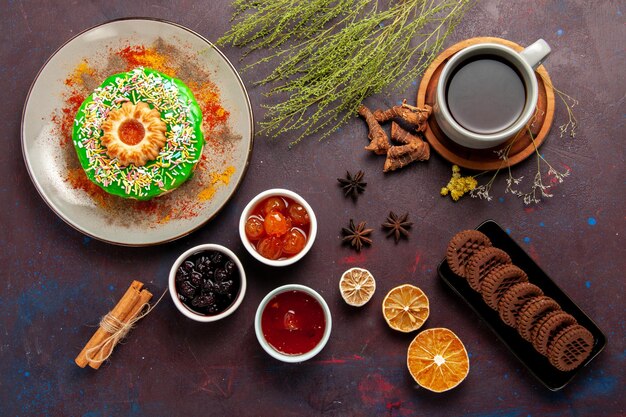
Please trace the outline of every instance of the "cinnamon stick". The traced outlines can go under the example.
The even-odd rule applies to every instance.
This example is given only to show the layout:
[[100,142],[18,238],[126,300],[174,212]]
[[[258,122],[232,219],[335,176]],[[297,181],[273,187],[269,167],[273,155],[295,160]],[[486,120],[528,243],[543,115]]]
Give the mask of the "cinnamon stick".
[[[140,298],[140,292],[143,287],[143,283],[134,280],[131,285],[120,300],[111,311],[109,314],[118,320],[123,321],[128,317],[131,311]],[[87,358],[87,352],[91,349],[101,344],[106,338],[112,335],[101,327],[99,327],[91,338],[76,358],[75,361],[79,367],[83,368],[90,362]]]
[[[123,323],[127,323],[132,320],[139,315],[142,310],[152,297],[154,295],[144,288],[139,293],[139,297],[126,316],[122,321]],[[105,358],[109,356],[112,350],[116,346],[113,344],[106,344],[101,348],[99,352],[93,355],[94,358]],[[94,369],[98,369],[105,362],[103,361],[97,362],[93,361],[89,361],[89,366]]]

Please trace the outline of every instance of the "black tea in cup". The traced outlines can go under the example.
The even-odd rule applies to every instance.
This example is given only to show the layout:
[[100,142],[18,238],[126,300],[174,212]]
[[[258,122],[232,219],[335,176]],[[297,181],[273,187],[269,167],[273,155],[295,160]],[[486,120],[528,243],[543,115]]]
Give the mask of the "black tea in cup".
[[504,130],[513,124],[520,116],[524,109],[526,101],[526,89],[522,78],[517,69],[505,60],[495,55],[479,55],[470,58],[458,65],[451,74],[446,89],[446,99],[449,111],[456,122],[466,129],[479,134],[491,134]]

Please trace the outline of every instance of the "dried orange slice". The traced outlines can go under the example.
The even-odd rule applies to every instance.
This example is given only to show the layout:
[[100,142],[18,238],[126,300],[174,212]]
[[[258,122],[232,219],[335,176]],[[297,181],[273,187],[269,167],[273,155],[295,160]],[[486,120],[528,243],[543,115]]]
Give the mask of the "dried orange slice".
[[465,379],[469,371],[469,361],[467,352],[461,340],[451,330],[444,328],[434,328],[425,330],[417,335],[408,348],[407,359],[407,366],[412,376],[420,386],[434,392],[443,392],[454,388]]
[[339,290],[345,302],[352,306],[362,306],[368,302],[374,294],[376,287],[375,280],[373,276],[368,270],[360,268],[352,268],[343,273],[339,283]]
[[404,332],[410,332],[419,329],[429,316],[429,300],[420,288],[407,284],[405,284],[394,288],[387,294],[383,301],[382,306],[383,316],[390,327],[396,330]]

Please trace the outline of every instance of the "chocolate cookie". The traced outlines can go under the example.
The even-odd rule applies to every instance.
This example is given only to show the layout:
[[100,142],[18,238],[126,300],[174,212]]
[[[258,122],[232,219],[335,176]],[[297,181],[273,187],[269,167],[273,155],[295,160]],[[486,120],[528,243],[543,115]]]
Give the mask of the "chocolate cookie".
[[465,276],[467,279],[470,286],[476,291],[481,291],[481,281],[494,267],[505,264],[510,264],[511,260],[510,256],[502,250],[494,247],[487,247],[479,251],[478,251],[471,256],[468,261],[465,270]]
[[482,280],[481,285],[481,292],[484,300],[492,309],[497,310],[499,301],[507,290],[517,283],[529,281],[526,273],[518,267],[512,264],[506,264],[494,267]]
[[503,322],[512,327],[517,327],[517,322],[520,310],[526,302],[535,297],[542,296],[543,292],[540,288],[533,284],[525,282],[515,284],[504,293],[498,304],[498,312]]
[[482,233],[476,230],[467,230],[457,233],[450,241],[448,247],[446,256],[447,262],[451,270],[456,274],[465,278],[466,266],[469,259],[474,253],[487,247],[491,247],[492,244],[488,237]]
[[547,355],[550,362],[553,366],[562,371],[571,371],[580,365],[591,353],[594,343],[594,338],[590,331],[578,324],[573,324],[563,329],[555,336],[550,344]]
[[519,317],[517,323],[517,329],[519,334],[526,340],[530,342],[532,341],[532,332],[539,321],[549,312],[561,309],[559,304],[551,298],[546,296],[541,296],[530,299],[527,303],[523,305],[519,312]]
[[576,319],[569,314],[561,310],[557,310],[546,314],[537,324],[532,334],[532,343],[534,348],[540,353],[545,356],[548,354],[548,346],[553,337],[566,327],[570,326],[577,323]]

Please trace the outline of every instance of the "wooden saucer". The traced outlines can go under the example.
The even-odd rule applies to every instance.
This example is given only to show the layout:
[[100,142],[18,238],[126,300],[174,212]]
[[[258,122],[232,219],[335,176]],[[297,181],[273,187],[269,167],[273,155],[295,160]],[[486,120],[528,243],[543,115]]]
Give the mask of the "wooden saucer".
[[[553,85],[545,68],[542,64],[536,70],[539,91],[536,116],[529,122],[531,131],[534,137],[534,143],[526,128],[515,137],[501,145],[488,149],[472,149],[464,147],[447,138],[438,126],[434,116],[429,117],[425,136],[432,148],[448,161],[461,167],[476,170],[493,170],[504,167],[515,165],[534,153],[546,138],[553,122],[555,106],[555,99]],[[424,104],[433,105],[435,100],[437,82],[444,66],[453,55],[462,49],[475,44],[488,42],[501,44],[512,48],[517,51],[523,51],[523,47],[513,42],[499,38],[491,37],[476,37],[459,42],[442,52],[431,64],[425,72],[420,83],[417,95],[417,106],[421,108]],[[495,152],[505,147],[513,141],[507,160],[501,160]]]

